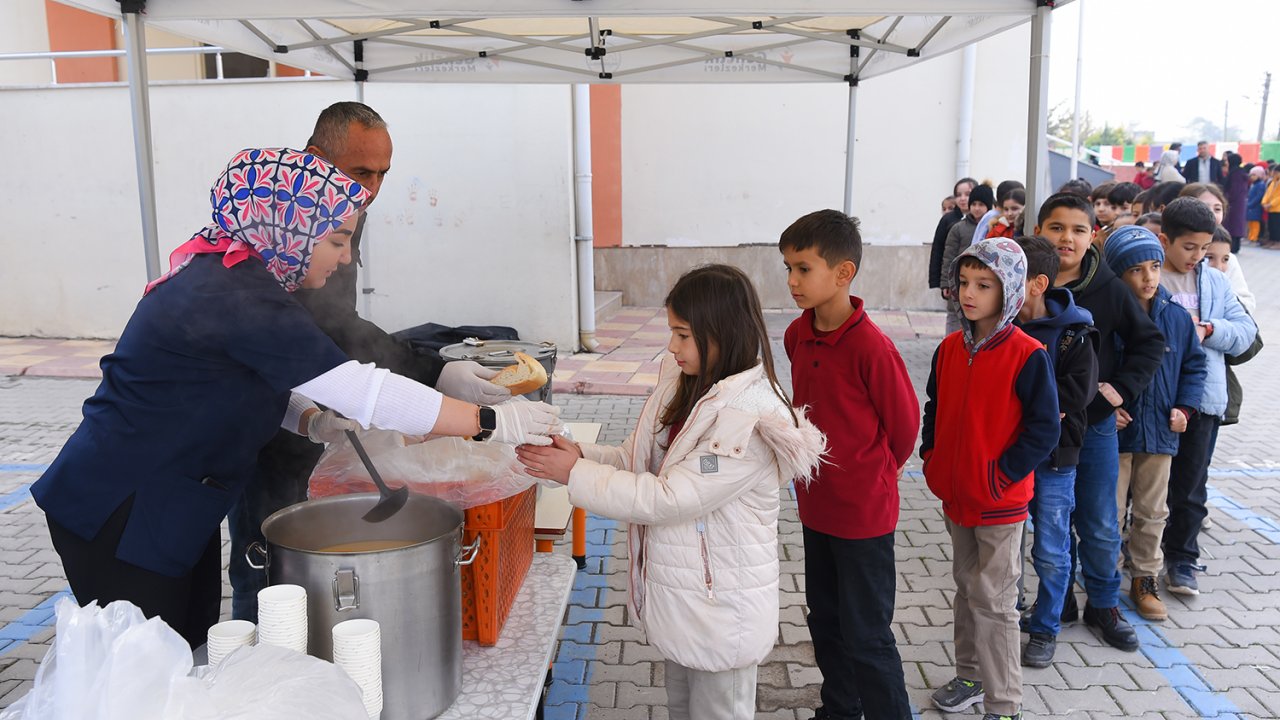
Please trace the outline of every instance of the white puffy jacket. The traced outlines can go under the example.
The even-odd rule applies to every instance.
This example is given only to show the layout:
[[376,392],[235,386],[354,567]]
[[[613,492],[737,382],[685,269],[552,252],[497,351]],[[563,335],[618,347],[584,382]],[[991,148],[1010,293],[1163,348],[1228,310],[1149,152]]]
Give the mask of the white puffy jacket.
[[759,664],[776,643],[779,616],[777,534],[780,488],[793,479],[809,480],[825,449],[825,437],[797,410],[801,425],[797,428],[785,403],[774,393],[761,364],[715,384],[697,404],[665,453],[662,449],[668,430],[659,424],[660,413],[673,397],[680,372],[670,355],[663,364],[655,391],[645,404],[634,432],[621,447],[582,445],[584,459],[574,464],[568,484],[571,504],[629,524],[631,610],[652,645],[666,658],[696,670],[721,671]]

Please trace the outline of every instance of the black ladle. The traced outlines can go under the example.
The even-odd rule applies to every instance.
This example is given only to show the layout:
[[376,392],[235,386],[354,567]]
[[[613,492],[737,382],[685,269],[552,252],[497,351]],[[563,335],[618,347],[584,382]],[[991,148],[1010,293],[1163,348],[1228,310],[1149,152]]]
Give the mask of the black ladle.
[[384,521],[400,511],[406,504],[409,492],[406,486],[392,490],[382,479],[372,463],[356,433],[352,430],[346,430],[346,435],[369,473],[381,496],[379,501],[362,518],[365,522],[375,523]]

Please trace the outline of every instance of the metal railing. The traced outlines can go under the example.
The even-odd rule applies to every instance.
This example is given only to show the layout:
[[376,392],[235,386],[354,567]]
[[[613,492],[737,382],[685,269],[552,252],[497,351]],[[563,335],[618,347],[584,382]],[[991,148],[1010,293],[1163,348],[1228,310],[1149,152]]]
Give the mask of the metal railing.
[[[13,53],[0,53],[0,61],[18,61],[45,60],[49,61],[50,84],[59,85],[56,60],[111,57],[126,57],[126,50],[122,49],[106,50],[25,52]],[[223,54],[238,52],[215,46],[202,46],[198,47],[147,48],[147,55],[215,55],[215,65],[216,73],[214,78],[192,78],[192,80],[225,80],[223,66]],[[275,78],[276,62],[270,59],[266,78]],[[312,77],[311,70],[305,70],[302,77],[308,78]],[[293,76],[280,79],[293,79]]]

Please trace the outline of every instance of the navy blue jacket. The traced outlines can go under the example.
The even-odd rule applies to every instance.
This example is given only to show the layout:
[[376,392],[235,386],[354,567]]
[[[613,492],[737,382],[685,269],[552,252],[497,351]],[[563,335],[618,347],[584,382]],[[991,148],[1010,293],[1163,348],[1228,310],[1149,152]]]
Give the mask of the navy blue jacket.
[[1153,299],[1150,315],[1165,337],[1165,345],[1163,359],[1147,389],[1128,406],[1133,421],[1119,433],[1119,451],[1123,453],[1139,453],[1177,455],[1180,435],[1169,429],[1170,413],[1175,406],[1181,408],[1190,415],[1196,411],[1204,391],[1207,371],[1206,355],[1197,336],[1192,318],[1186,310],[1172,301],[1168,291],[1161,285]]
[[321,331],[307,311],[277,283],[260,261],[249,260],[225,269],[219,255],[203,255],[140,300],[113,353],[102,359],[103,381],[83,407],[83,421],[46,472],[31,488],[37,504],[56,522],[85,540],[92,540],[115,510],[131,496],[135,499],[116,553],[118,559],[167,576],[180,577],[188,573],[253,475],[257,453],[277,433],[286,411],[291,390],[347,361],[347,356]]
[[1057,448],[1046,461],[1052,469],[1067,469],[1077,465],[1087,422],[1085,411],[1097,392],[1098,376],[1097,351],[1098,335],[1090,312],[1076,305],[1071,292],[1065,288],[1052,288],[1044,295],[1048,315],[1018,324],[1026,333],[1042,344],[1049,356],[1056,380],[1059,410],[1062,415],[1061,432]]

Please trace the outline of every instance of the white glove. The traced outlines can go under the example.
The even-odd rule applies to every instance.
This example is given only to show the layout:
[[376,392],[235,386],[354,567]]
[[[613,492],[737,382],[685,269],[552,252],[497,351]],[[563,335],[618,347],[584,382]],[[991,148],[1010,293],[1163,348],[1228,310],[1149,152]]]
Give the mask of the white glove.
[[543,402],[522,401],[510,402],[493,407],[496,417],[496,428],[490,438],[492,441],[513,444],[549,445],[553,442],[549,436],[558,432],[562,427],[559,420],[560,409]]
[[495,405],[510,399],[511,395],[509,389],[494,384],[488,381],[498,374],[500,370],[487,368],[475,362],[459,360],[446,363],[435,385],[435,389],[447,396],[469,403],[481,405]]
[[343,417],[331,410],[325,410],[311,414],[307,424],[307,437],[314,443],[323,444],[337,441],[343,438],[347,430],[357,430],[361,427],[356,422]]

